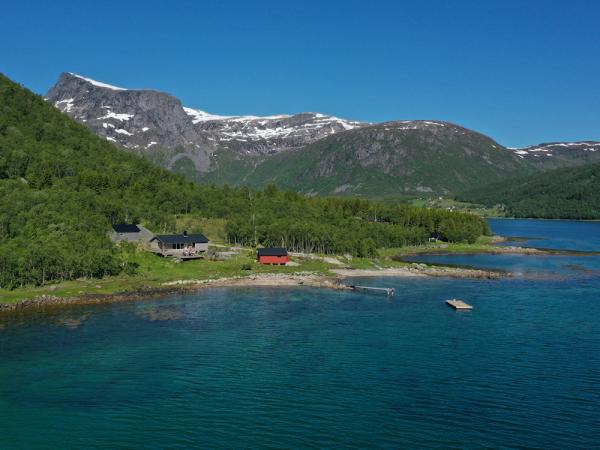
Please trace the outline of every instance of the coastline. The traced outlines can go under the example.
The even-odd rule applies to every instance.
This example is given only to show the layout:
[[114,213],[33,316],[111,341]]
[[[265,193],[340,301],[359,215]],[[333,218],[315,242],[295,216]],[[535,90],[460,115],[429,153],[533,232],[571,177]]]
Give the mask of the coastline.
[[246,276],[227,277],[201,280],[195,279],[177,280],[163,283],[159,286],[143,288],[130,291],[117,292],[109,294],[86,294],[62,297],[50,295],[43,295],[32,298],[10,303],[0,303],[0,313],[38,309],[43,309],[49,307],[102,304],[121,302],[158,299],[172,295],[186,294],[209,288],[240,287],[308,287],[344,291],[351,291],[351,288],[342,282],[348,278],[373,277],[418,277],[422,278],[435,277],[465,278],[476,279],[497,279],[511,277],[511,273],[477,269],[415,265],[410,267],[392,268],[378,270],[372,269],[331,269],[332,276],[323,275],[313,272],[301,272],[286,274],[254,274]]

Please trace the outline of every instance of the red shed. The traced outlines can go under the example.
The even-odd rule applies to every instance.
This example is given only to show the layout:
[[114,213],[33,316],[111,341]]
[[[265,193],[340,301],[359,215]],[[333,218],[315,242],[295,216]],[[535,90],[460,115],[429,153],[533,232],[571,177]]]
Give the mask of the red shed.
[[258,250],[258,262],[262,264],[274,264],[285,265],[289,260],[288,251],[284,248],[262,248]]

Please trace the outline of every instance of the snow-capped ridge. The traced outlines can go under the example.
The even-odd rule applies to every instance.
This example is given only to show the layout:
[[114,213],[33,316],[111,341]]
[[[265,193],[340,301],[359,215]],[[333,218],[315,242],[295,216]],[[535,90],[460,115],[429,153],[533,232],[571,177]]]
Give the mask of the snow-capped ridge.
[[233,116],[226,116],[211,114],[207,112],[200,110],[192,108],[187,107],[183,107],[186,114],[191,117],[194,124],[202,122],[210,121],[215,120],[222,120],[229,119]]
[[98,87],[119,91],[126,91],[127,89],[119,87],[105,83],[97,81],[93,79],[89,78],[70,72],[68,72],[70,76],[71,75],[77,78],[84,80],[97,87]]

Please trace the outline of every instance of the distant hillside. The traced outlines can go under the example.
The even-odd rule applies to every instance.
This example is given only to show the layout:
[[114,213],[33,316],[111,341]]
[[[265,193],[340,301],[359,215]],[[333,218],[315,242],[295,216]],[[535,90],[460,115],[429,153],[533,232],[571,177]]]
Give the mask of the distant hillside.
[[517,155],[541,170],[549,170],[566,167],[574,167],[593,163],[600,162],[600,142],[590,141],[583,141],[581,142],[565,142],[545,143],[533,146],[517,149],[513,149]]
[[298,150],[279,153],[250,167],[238,160],[238,169],[233,171],[236,161],[223,164],[219,175],[229,182],[258,186],[272,182],[285,189],[290,189],[311,195],[349,195],[371,197],[440,194],[455,193],[493,181],[535,172],[534,168],[513,153],[486,136],[446,122],[420,121],[401,121],[363,127],[335,134]]
[[503,203],[510,215],[517,217],[546,218],[556,219],[560,218],[575,219],[600,219],[600,163],[581,167],[559,169],[527,177],[508,180],[504,182],[493,184],[459,195],[459,199],[490,206]]

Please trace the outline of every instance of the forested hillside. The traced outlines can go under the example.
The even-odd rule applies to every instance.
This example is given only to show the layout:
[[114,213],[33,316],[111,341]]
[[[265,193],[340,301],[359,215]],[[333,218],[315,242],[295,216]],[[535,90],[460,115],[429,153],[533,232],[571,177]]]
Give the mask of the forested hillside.
[[155,232],[175,232],[176,216],[226,218],[228,238],[233,242],[253,245],[255,237],[260,245],[285,245],[295,250],[347,253],[365,256],[374,255],[377,248],[424,242],[432,231],[438,231],[449,241],[472,241],[487,231],[485,222],[475,216],[407,207],[383,205],[362,200],[314,199],[291,193],[280,192],[272,186],[261,192],[253,192],[247,189],[196,185],[141,158],[118,149],[57,110],[38,96],[0,75],[0,286],[5,288],[82,277],[100,277],[132,269],[125,266],[118,250],[108,239],[107,232],[111,223],[125,221],[142,222]]
[[556,219],[560,218],[571,219],[600,219],[600,163],[582,167],[560,169],[524,178],[514,179],[494,184],[460,195],[459,199],[491,206],[498,204],[504,205],[508,214],[517,217],[543,218]]

